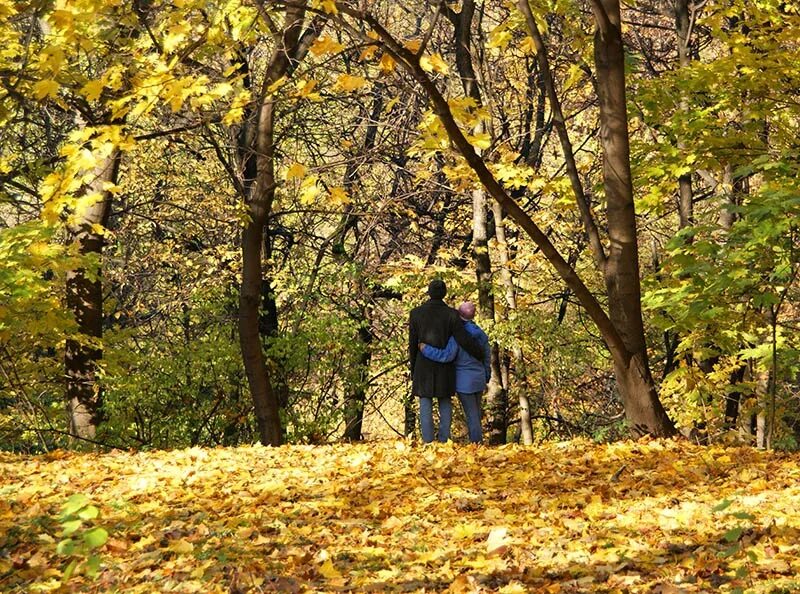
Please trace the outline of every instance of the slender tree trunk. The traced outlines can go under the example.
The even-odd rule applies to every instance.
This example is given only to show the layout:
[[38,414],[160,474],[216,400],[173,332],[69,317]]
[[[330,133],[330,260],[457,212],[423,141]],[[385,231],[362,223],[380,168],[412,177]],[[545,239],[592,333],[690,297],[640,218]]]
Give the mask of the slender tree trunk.
[[[492,286],[492,272],[488,248],[487,225],[487,203],[485,190],[473,190],[473,255],[478,283],[480,317],[493,322],[495,318],[495,307]],[[488,414],[488,443],[494,445],[505,443],[506,439],[508,406],[507,393],[502,384],[501,376],[500,351],[498,344],[494,341],[490,344],[491,356],[491,375],[486,395]]]
[[[675,0],[675,21],[678,58],[680,67],[688,67],[691,61],[690,46],[690,27],[689,0]],[[679,190],[678,209],[679,217],[679,229],[694,225],[692,175],[689,171],[678,178]],[[682,96],[680,102],[680,110],[684,113],[688,113],[689,107],[687,98]],[[687,149],[684,139],[678,138],[678,148],[681,153]]]
[[[369,305],[362,305],[359,309],[360,316],[357,337],[361,351],[358,360],[358,366],[354,381],[346,387],[344,415],[345,423],[344,438],[349,441],[359,441],[363,439],[362,433],[364,409],[367,396],[367,383],[372,356],[372,344],[374,336],[371,329],[370,310]],[[372,103],[369,113],[362,150],[364,161],[368,160],[370,151],[374,148],[377,138],[379,118],[384,106],[384,89],[382,85],[377,85],[374,90]],[[346,244],[349,230],[357,230],[359,220],[349,204],[342,219],[338,241],[338,251],[350,264],[356,261],[358,250],[358,241],[351,251]],[[344,180],[344,189],[350,197],[359,190],[363,168],[359,168],[357,161],[353,158],[346,169]]]
[[345,425],[344,438],[349,441],[358,441],[362,440],[363,415],[366,398],[366,392],[368,376],[372,355],[371,344],[374,338],[370,328],[368,313],[365,308],[362,312],[362,324],[359,328],[358,336],[362,351],[359,357],[356,382],[350,386],[345,401]]
[[[283,76],[288,76],[307,52],[309,46],[320,32],[324,19],[315,21],[303,32],[306,2],[286,6],[281,40],[272,55],[259,91],[256,108],[239,136],[238,150],[243,176],[242,190],[249,217],[242,238],[242,257],[243,261],[239,319],[240,343],[248,382],[253,400],[260,440],[263,445],[279,445],[283,440],[283,430],[280,418],[281,401],[274,387],[264,353],[261,332],[262,323],[259,308],[265,297],[269,307],[270,288],[264,289],[263,283],[269,282],[269,272],[263,270],[263,249],[266,227],[275,196],[275,141],[274,136],[275,102],[268,88]],[[247,70],[246,84],[251,83],[250,74]]]
[[[498,245],[501,283],[505,290],[506,312],[506,321],[517,311],[516,292],[510,267],[509,251],[506,233],[503,210],[498,202],[493,201],[492,207],[495,223],[495,235]],[[533,433],[530,409],[530,404],[527,392],[523,389],[518,389],[520,432],[521,440],[524,445],[531,445],[533,441]],[[525,365],[522,351],[519,346],[515,346],[512,350],[513,357],[507,357],[509,364],[513,358],[517,378],[520,388],[525,384]],[[504,382],[504,388],[508,394],[510,379]],[[503,377],[510,377],[509,369],[505,368]]]
[[79,268],[68,272],[66,276],[66,305],[74,315],[80,336],[66,340],[65,365],[67,410],[69,422],[69,433],[79,438],[94,439],[97,427],[102,419],[102,388],[97,380],[98,363],[102,358],[102,327],[103,301],[101,275],[103,236],[96,231],[95,225],[105,226],[110,212],[111,194],[103,188],[106,183],[116,184],[119,170],[120,152],[116,148],[112,154],[102,160],[94,170],[94,179],[85,190],[87,194],[97,194],[101,197],[83,213],[79,213],[80,221],[69,228],[70,240],[78,242],[81,257],[94,258],[93,269]]

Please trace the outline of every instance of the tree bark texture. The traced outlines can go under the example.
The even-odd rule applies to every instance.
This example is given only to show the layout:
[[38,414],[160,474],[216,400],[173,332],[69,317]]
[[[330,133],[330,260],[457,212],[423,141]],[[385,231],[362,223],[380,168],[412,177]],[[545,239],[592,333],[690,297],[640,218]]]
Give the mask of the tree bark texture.
[[244,177],[245,198],[249,219],[242,236],[242,256],[243,262],[239,322],[240,346],[253,402],[261,444],[278,446],[283,440],[283,431],[280,416],[280,401],[274,389],[264,354],[260,326],[260,306],[262,302],[264,277],[262,251],[266,225],[275,195],[275,148],[274,133],[275,103],[268,90],[270,85],[288,73],[298,51],[305,14],[305,2],[286,7],[282,38],[272,55],[259,95],[260,101],[254,114],[255,126],[246,125],[240,137],[240,152]]
[[609,249],[604,268],[604,274],[609,304],[609,316],[625,346],[626,358],[615,362],[619,390],[633,434],[652,433],[656,435],[672,435],[675,430],[657,396],[656,388],[649,368],[642,316],[637,237],[632,185],[626,98],[624,50],[621,32],[620,6],[618,0],[594,0],[598,24],[594,39],[594,49],[600,117],[600,133],[603,152],[603,176],[607,207]]
[[103,301],[101,275],[101,259],[104,242],[103,236],[95,230],[95,225],[105,226],[110,212],[111,195],[103,186],[107,183],[116,184],[119,170],[120,152],[115,150],[95,167],[93,182],[85,189],[87,194],[96,193],[101,197],[83,213],[77,213],[81,219],[69,228],[70,240],[78,242],[81,257],[96,258],[96,271],[79,268],[66,273],[66,302],[76,321],[79,337],[66,340],[65,365],[67,410],[70,434],[81,439],[95,439],[98,424],[102,418],[102,388],[97,380],[98,363],[102,358],[102,327]]
[[[495,223],[495,235],[498,246],[501,282],[505,291],[506,311],[503,319],[507,320],[517,311],[516,292],[510,267],[510,257],[502,206],[496,201],[492,201],[492,207]],[[519,385],[518,396],[520,431],[521,442],[525,445],[531,445],[533,441],[533,433],[528,393],[521,387],[525,385],[525,363],[521,348],[515,346],[512,350],[512,357],[506,357],[509,367],[512,360]],[[509,380],[505,380],[503,386],[508,394]],[[509,377],[508,369],[504,369],[503,377]]]
[[[678,61],[681,68],[689,65],[691,60],[690,49],[690,29],[689,0],[675,0],[675,20]],[[679,228],[683,228],[694,225],[692,174],[689,172],[680,176],[678,180],[679,188],[678,206],[679,220]],[[689,106],[687,98],[683,96],[680,102],[680,110],[688,113]],[[677,147],[683,152],[686,148],[685,141],[679,138]]]

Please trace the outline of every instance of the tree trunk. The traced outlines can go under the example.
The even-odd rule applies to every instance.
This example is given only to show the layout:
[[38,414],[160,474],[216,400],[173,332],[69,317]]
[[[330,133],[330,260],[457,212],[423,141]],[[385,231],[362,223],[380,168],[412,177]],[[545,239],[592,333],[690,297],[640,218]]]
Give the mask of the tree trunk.
[[[487,207],[485,190],[473,190],[473,255],[478,283],[480,317],[494,322],[495,313],[494,298],[492,290],[492,279],[491,264],[488,249],[487,226]],[[495,445],[505,443],[507,427],[507,393],[501,382],[500,351],[497,343],[491,343],[491,374],[486,395],[487,409],[489,414],[488,423],[488,444]]]
[[641,301],[637,236],[630,165],[623,45],[621,33],[619,0],[594,0],[598,24],[594,39],[594,48],[600,116],[600,132],[603,151],[603,176],[607,205],[608,231],[610,246],[604,269],[604,275],[609,303],[609,317],[625,346],[627,361],[615,361],[619,389],[633,434],[652,433],[656,435],[670,435],[674,433],[674,427],[658,399],[655,385],[649,369],[641,308]]
[[242,242],[242,255],[243,259],[242,282],[240,292],[239,333],[244,365],[253,401],[260,440],[263,445],[279,445],[282,441],[282,430],[279,413],[279,404],[273,390],[264,355],[259,326],[260,319],[259,308],[262,297],[262,242],[265,218],[264,207],[253,200],[248,205],[250,219],[243,233]]
[[80,337],[66,340],[65,365],[67,410],[69,424],[69,433],[77,438],[94,439],[97,428],[102,418],[102,388],[97,381],[98,362],[102,359],[102,327],[103,301],[101,277],[101,260],[104,237],[95,230],[94,225],[106,225],[110,209],[111,195],[103,186],[107,183],[116,184],[119,170],[120,152],[116,149],[98,164],[94,171],[94,179],[85,190],[87,194],[97,193],[101,197],[83,213],[76,213],[81,219],[69,228],[70,240],[78,242],[80,257],[95,258],[96,271],[79,268],[66,273],[66,297],[67,307],[74,315]]
[[372,356],[371,344],[373,340],[373,335],[369,326],[368,311],[362,311],[363,319],[358,334],[362,349],[359,359],[357,378],[354,384],[350,385],[345,401],[345,425],[344,438],[349,441],[359,441],[363,439],[362,431],[364,406],[366,401],[366,393],[368,374]]
[[[675,0],[675,15],[676,37],[679,65],[683,67],[689,66],[691,59],[690,50],[690,27],[689,4],[688,0]],[[692,174],[689,172],[680,176],[678,180],[679,188],[678,210],[679,216],[679,228],[683,229],[694,224],[692,178]],[[680,102],[680,110],[686,114],[689,109],[688,99],[683,95]],[[686,150],[685,141],[679,137],[677,145],[681,153]]]
[[[259,91],[257,102],[238,138],[238,153],[243,174],[242,191],[250,219],[242,235],[242,254],[243,264],[239,319],[240,341],[247,378],[253,400],[260,440],[263,445],[279,445],[283,440],[283,430],[280,418],[281,402],[273,386],[263,349],[259,308],[264,297],[269,305],[270,287],[264,289],[263,283],[269,283],[269,274],[263,270],[262,248],[264,243],[266,226],[275,196],[275,148],[274,132],[275,102],[268,88],[283,76],[288,76],[307,52],[309,46],[318,35],[323,21],[315,21],[303,32],[306,2],[286,6],[281,40],[272,55]],[[250,72],[244,64],[246,72],[245,82],[248,87],[251,82]]]
[[[513,278],[509,264],[510,259],[504,219],[503,209],[498,202],[493,201],[492,207],[495,223],[495,236],[497,240],[500,263],[500,269],[501,283],[505,290],[506,310],[505,320],[509,319],[517,310],[516,297],[516,289],[513,282]],[[518,388],[519,415],[521,440],[524,445],[531,445],[533,441],[533,433],[530,409],[530,404],[527,392]],[[513,360],[518,382],[520,388],[525,384],[525,365],[521,348],[516,345],[512,350]],[[509,370],[505,370],[503,376],[508,377],[503,386],[507,393],[509,392],[510,376]],[[507,357],[510,364],[512,357]]]
[[[472,191],[473,218],[473,260],[475,267],[478,286],[479,306],[480,318],[491,321],[495,321],[495,307],[492,286],[492,275],[491,262],[488,247],[488,211],[486,189],[480,188]],[[474,0],[463,0],[459,14],[449,13],[454,29],[456,49],[456,64],[465,94],[475,100],[478,106],[482,105],[482,99],[471,51],[471,36],[475,5]],[[488,442],[495,445],[505,443],[506,439],[508,409],[507,392],[502,384],[500,351],[498,343],[491,343],[491,375],[486,396],[487,408],[489,412],[488,427]],[[479,123],[472,132],[477,135],[484,132],[483,123]]]

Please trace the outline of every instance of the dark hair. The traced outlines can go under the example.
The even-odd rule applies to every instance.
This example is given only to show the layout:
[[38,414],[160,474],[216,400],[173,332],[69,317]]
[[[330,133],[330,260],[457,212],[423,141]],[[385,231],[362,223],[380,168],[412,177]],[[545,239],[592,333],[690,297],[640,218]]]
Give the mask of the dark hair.
[[447,292],[446,284],[443,280],[439,279],[435,279],[430,282],[428,289],[428,295],[433,299],[443,299]]

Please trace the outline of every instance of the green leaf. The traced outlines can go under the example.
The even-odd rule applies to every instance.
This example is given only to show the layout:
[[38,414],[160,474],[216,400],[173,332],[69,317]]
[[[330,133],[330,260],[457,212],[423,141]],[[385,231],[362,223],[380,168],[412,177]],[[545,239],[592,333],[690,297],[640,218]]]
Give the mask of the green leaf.
[[96,527],[83,534],[84,541],[92,550],[105,544],[108,539],[108,533],[103,527]]
[[749,571],[748,567],[745,565],[738,567],[735,574],[737,578],[741,579],[746,577],[748,575]]
[[732,556],[739,552],[741,548],[738,543],[718,553],[718,557],[723,558],[727,558]]
[[62,516],[68,516],[74,514],[89,504],[89,500],[87,496],[83,494],[73,494],[67,501],[62,510]]
[[63,578],[61,583],[69,581],[69,580],[74,572],[75,568],[77,567],[78,561],[77,559],[73,559],[68,565],[64,572]]
[[78,513],[78,517],[83,520],[89,520],[97,518],[99,514],[98,508],[92,505],[89,505],[82,509]]
[[101,561],[99,555],[91,555],[87,561],[85,566],[87,575],[91,577],[95,577],[99,573]]
[[754,521],[755,520],[755,516],[746,512],[735,512],[737,513],[732,513],[731,515],[736,518],[742,520]]
[[744,531],[741,527],[737,527],[732,529],[725,533],[724,538],[726,542],[734,542],[738,541]]
[[68,535],[72,534],[82,526],[82,520],[78,519],[73,520],[69,520],[62,523],[63,531],[63,535],[67,536]]
[[56,550],[57,554],[61,555],[68,556],[72,554],[74,550],[74,541],[69,538],[60,541],[57,545]]
[[729,507],[733,502],[732,500],[726,499],[720,503],[713,508],[712,509],[713,512],[717,512],[722,511]]

